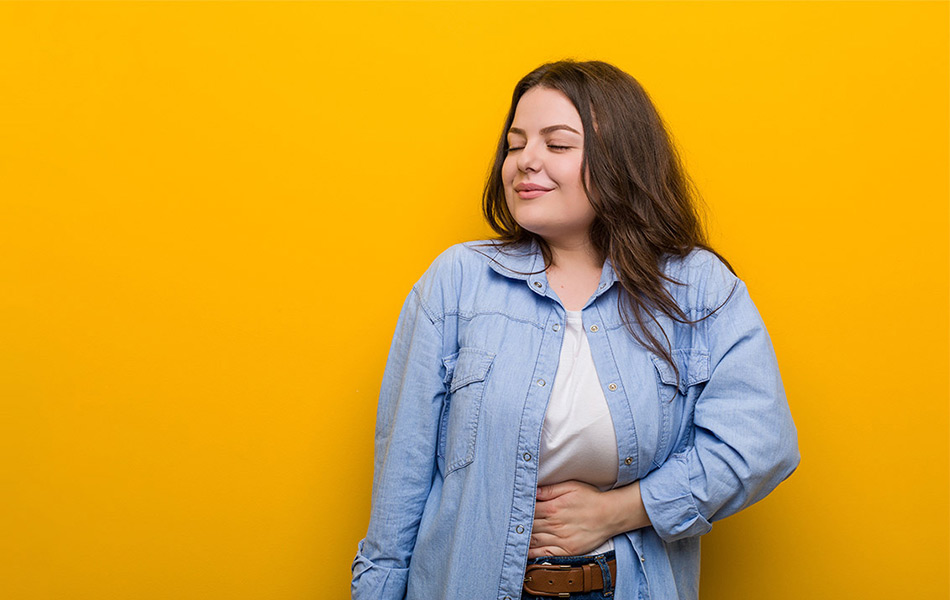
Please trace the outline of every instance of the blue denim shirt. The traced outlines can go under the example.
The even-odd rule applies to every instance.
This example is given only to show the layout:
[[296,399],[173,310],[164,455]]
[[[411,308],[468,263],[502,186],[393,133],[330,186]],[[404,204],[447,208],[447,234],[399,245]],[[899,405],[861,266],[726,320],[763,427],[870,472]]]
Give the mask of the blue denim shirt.
[[[371,519],[353,563],[352,595],[355,600],[520,599],[534,512],[541,428],[558,363],[566,315],[564,307],[548,284],[537,244],[517,251],[470,243],[453,246],[437,258],[411,291],[401,311],[382,382],[377,415]],[[659,340],[668,337],[679,372],[678,381],[671,366],[635,340],[626,327],[617,303],[620,286],[609,261],[604,264],[600,283],[582,311],[583,324],[615,428],[618,447],[617,487],[640,480],[642,498],[652,526],[614,536],[618,563],[617,600],[698,598],[700,536],[710,530],[712,521],[729,516],[763,498],[795,469],[799,461],[797,438],[769,335],[744,285],[712,253],[697,249],[686,257],[664,260],[664,272],[684,285],[665,284],[690,319],[713,315],[691,327],[656,313]]]

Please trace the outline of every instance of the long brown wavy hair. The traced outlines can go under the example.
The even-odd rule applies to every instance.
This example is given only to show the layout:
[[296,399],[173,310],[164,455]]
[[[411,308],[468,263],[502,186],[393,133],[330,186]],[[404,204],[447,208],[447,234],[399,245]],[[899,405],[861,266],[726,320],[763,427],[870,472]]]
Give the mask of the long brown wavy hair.
[[508,209],[501,169],[508,153],[507,135],[520,99],[530,88],[541,87],[558,90],[570,99],[580,116],[585,134],[581,172],[589,174],[583,186],[596,215],[589,236],[600,256],[609,258],[622,288],[619,298],[621,314],[626,316],[626,325],[636,340],[666,360],[673,367],[678,382],[680,373],[672,355],[669,338],[660,326],[665,345],[645,325],[646,320],[657,322],[650,309],[658,310],[677,322],[695,324],[707,316],[691,321],[664,286],[663,281],[683,285],[662,272],[661,260],[667,256],[684,257],[697,247],[713,252],[735,274],[728,262],[709,245],[698,210],[700,195],[686,171],[665,124],[645,90],[631,75],[606,62],[565,60],[544,64],[527,74],[516,85],[483,196],[483,212],[503,248],[518,246],[535,240],[541,248],[547,268],[551,263],[551,251],[543,238],[518,226]]

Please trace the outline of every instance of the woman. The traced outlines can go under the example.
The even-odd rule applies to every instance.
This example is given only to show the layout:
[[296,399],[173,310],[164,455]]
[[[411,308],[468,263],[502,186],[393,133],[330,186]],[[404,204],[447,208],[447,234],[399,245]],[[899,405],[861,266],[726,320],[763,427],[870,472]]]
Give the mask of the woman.
[[769,337],[743,283],[706,243],[686,177],[661,120],[645,92],[632,77],[607,63],[562,61],[543,65],[518,82],[484,194],[484,212],[499,239],[453,246],[437,258],[409,294],[399,318],[382,383],[376,426],[376,457],[370,525],[352,566],[354,599],[508,599],[558,596],[576,598],[698,598],[699,538],[719,520],[763,498],[795,469],[799,460],[796,436]]

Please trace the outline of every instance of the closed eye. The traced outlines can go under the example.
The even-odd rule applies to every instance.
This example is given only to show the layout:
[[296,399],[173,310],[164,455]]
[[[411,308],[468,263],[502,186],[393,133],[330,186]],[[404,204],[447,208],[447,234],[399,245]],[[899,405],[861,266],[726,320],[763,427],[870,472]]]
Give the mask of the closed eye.
[[[568,150],[574,148],[570,146],[552,145],[548,144],[548,148],[555,151],[563,151]],[[506,152],[512,152],[523,149],[523,147],[509,147]]]

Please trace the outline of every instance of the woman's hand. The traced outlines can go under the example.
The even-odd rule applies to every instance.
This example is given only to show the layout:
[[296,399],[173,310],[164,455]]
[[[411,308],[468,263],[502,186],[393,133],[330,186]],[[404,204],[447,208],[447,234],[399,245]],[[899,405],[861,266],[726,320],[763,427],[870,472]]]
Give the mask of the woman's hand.
[[646,526],[650,524],[640,496],[639,482],[604,492],[591,485],[573,480],[538,488],[532,532],[530,539],[528,557],[579,555],[587,553],[601,545],[608,539],[620,533]]

